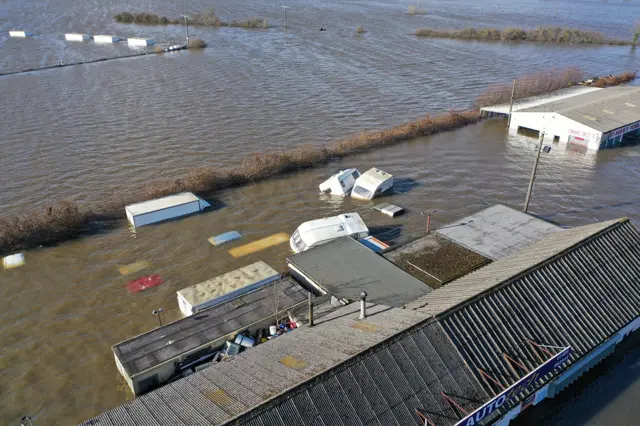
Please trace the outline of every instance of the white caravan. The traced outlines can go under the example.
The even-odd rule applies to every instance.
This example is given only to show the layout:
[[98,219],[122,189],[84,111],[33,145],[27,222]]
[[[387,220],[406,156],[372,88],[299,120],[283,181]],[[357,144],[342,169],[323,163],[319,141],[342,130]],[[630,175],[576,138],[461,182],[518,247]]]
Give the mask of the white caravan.
[[290,239],[290,247],[296,253],[302,252],[314,247],[344,236],[350,236],[357,240],[368,236],[370,231],[357,213],[348,213],[332,217],[314,220],[306,222],[300,225],[293,234]]
[[360,175],[359,171],[355,168],[351,168],[346,170],[342,170],[332,176],[320,185],[319,186],[320,191],[326,193],[334,195],[347,196],[351,191],[357,179]]
[[372,168],[360,176],[356,181],[351,193],[352,198],[368,200],[372,199],[391,189],[393,186],[393,175],[385,172],[377,168]]

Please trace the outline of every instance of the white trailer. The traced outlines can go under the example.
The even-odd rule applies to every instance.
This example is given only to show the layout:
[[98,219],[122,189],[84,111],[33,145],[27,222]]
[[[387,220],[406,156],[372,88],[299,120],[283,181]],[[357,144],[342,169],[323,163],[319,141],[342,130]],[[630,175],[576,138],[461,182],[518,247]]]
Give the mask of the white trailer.
[[118,37],[114,35],[94,35],[93,39],[95,43],[107,44],[114,43],[120,41],[119,37]]
[[10,37],[15,37],[24,38],[29,37],[34,35],[30,32],[19,30],[10,30],[9,33]]
[[185,316],[189,316],[227,301],[238,297],[255,290],[272,282],[280,278],[280,274],[275,270],[262,261],[255,263],[192,286],[181,290],[177,292],[178,303],[181,311]]
[[296,253],[302,252],[314,247],[344,236],[349,236],[357,240],[368,236],[370,231],[357,213],[348,213],[332,217],[314,220],[306,222],[300,225],[293,234],[290,239],[290,247]]
[[374,198],[389,190],[393,187],[393,175],[385,172],[377,168],[372,168],[360,176],[356,181],[351,193],[351,197],[360,199],[369,200]]
[[65,35],[65,39],[68,41],[86,41],[91,39],[91,37],[89,34],[79,33],[68,33],[66,34]]
[[351,168],[346,170],[342,170],[332,176],[320,185],[319,188],[321,192],[334,195],[345,196],[349,195],[354,185],[356,180],[360,175],[359,171],[355,168]]
[[138,47],[140,47],[151,46],[155,44],[153,40],[149,38],[128,38],[127,41],[129,46]]
[[184,192],[157,199],[129,205],[125,207],[126,214],[129,221],[134,227],[142,226],[165,221],[199,212],[210,206],[209,203],[189,192]]

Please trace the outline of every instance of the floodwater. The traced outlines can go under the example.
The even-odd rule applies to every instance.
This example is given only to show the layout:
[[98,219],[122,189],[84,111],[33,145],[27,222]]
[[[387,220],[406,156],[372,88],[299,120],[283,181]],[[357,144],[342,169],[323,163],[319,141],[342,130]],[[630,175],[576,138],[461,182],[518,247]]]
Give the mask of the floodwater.
[[[206,40],[211,47],[203,51],[141,57],[0,77],[0,214],[7,215],[63,198],[92,203],[113,192],[126,191],[153,180],[176,176],[194,167],[235,165],[253,151],[281,151],[305,144],[321,145],[361,130],[391,126],[431,113],[468,107],[486,85],[539,69],[577,65],[593,75],[639,68],[639,54],[627,47],[578,47],[488,43],[419,39],[409,35],[415,28],[554,24],[602,31],[613,37],[627,37],[640,8],[636,2],[561,1],[554,21],[556,1],[479,2],[467,0],[421,1],[427,15],[410,16],[405,13],[410,2],[292,0],[288,12],[288,31],[283,29],[281,2],[224,0],[216,2],[217,13],[225,20],[264,15],[274,26],[268,30],[192,28],[192,35]],[[27,413],[39,424],[72,424],[132,398],[114,365],[110,346],[156,326],[151,310],[163,307],[165,321],[179,318],[175,291],[260,259],[280,269],[289,250],[286,244],[239,259],[231,258],[227,249],[278,232],[292,232],[302,221],[357,210],[376,235],[398,244],[421,235],[426,227],[420,212],[436,209],[434,224],[446,223],[498,202],[519,208],[524,200],[536,139],[506,133],[504,121],[488,121],[453,132],[364,153],[318,168],[213,194],[214,211],[133,232],[126,225],[52,247],[27,251],[25,267],[0,272],[0,423],[11,424]],[[159,41],[179,41],[183,28],[120,25],[110,19],[115,12],[130,8],[128,1],[64,0],[37,3],[10,0],[0,3],[0,72],[130,54],[129,47],[64,42],[62,33],[70,31],[153,37]],[[555,145],[549,154],[543,154],[530,210],[567,226],[625,216],[640,222],[640,146],[592,154]],[[382,199],[407,208],[408,214],[392,220],[371,209],[371,203],[320,197],[316,185],[339,168],[358,167],[362,172],[374,165],[396,175],[396,193]],[[161,286],[136,294],[127,293],[125,284],[141,275],[156,273],[166,280]],[[183,10],[172,1],[136,1],[137,10],[175,16]],[[244,238],[228,246],[213,248],[205,238],[231,230],[239,230]],[[121,276],[117,268],[139,260],[149,261],[150,267],[132,276]],[[17,27],[40,34],[34,39],[7,39],[6,31]],[[202,0],[188,2],[188,12],[203,11],[209,4]],[[369,32],[356,36],[355,27],[364,26]],[[637,418],[637,407],[625,419]]]

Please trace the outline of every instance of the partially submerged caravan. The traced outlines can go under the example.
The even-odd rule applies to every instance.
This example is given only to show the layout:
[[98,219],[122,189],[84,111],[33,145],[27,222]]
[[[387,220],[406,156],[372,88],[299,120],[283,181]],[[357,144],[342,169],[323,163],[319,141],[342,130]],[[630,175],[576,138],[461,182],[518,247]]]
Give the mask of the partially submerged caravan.
[[332,176],[320,185],[319,186],[320,191],[326,193],[334,195],[348,196],[360,174],[358,170],[354,168],[351,168],[346,170],[342,170]]
[[292,250],[296,253],[302,252],[314,247],[328,242],[343,236],[350,236],[357,240],[368,236],[370,231],[357,213],[348,213],[332,217],[314,220],[306,222],[300,225],[293,234],[290,239],[290,245]]
[[210,207],[210,204],[204,200],[189,192],[184,192],[160,198],[130,205],[125,207],[126,215],[130,223],[135,227],[161,222],[196,213]]
[[377,168],[372,168],[360,176],[356,181],[351,193],[352,198],[368,200],[375,198],[393,187],[393,175],[385,172]]

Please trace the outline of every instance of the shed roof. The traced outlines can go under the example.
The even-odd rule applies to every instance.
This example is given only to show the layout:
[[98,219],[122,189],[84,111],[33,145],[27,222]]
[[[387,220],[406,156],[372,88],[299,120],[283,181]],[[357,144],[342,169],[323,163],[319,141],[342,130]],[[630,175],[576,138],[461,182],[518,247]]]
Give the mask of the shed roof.
[[181,193],[175,194],[156,199],[133,204],[124,207],[133,215],[138,215],[186,204],[197,201],[199,201],[204,204],[209,205],[191,192],[183,192]]
[[501,259],[518,251],[540,240],[549,234],[560,231],[560,227],[527,214],[502,205],[498,204],[445,226],[435,231],[437,233],[465,247],[493,260]]
[[554,112],[601,132],[607,132],[640,121],[640,86],[619,86],[591,92],[522,110],[519,112]]
[[349,237],[342,237],[335,240],[289,257],[288,263],[329,293],[341,299],[354,300],[359,300],[361,291],[367,292],[367,300],[389,306],[399,307],[412,300],[428,293],[431,288],[363,245]]
[[273,283],[260,289],[236,298],[217,306],[160,327],[113,346],[112,350],[130,377],[183,355],[222,338],[229,334],[236,333],[251,325],[273,316],[273,290],[277,290],[280,298],[279,305],[284,309],[306,302],[307,292],[291,279],[287,278]]

